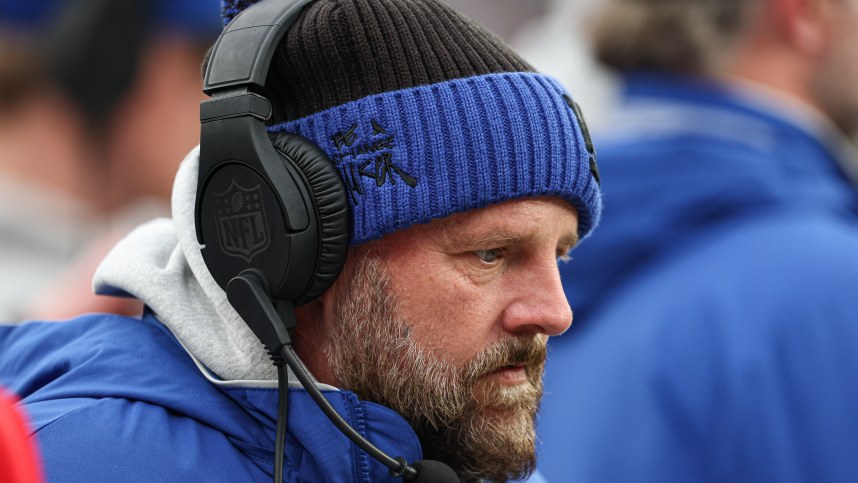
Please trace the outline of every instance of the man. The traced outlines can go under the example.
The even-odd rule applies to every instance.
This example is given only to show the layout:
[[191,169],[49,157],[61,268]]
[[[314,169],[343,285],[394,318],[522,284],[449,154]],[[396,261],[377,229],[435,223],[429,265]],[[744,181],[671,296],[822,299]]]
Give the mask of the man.
[[600,59],[622,72],[626,84],[623,104],[609,134],[601,139],[599,157],[605,180],[606,218],[599,231],[561,272],[580,326],[553,343],[539,428],[542,445],[539,470],[547,477],[572,481],[852,481],[857,473],[858,386],[852,383],[858,371],[858,296],[858,204],[855,147],[847,140],[858,128],[858,2],[847,0],[624,1],[610,2],[596,29],[595,47]]
[[[327,399],[354,429],[391,456],[442,460],[466,481],[523,479],[534,469],[534,417],[539,400],[547,337],[565,332],[573,318],[560,284],[557,261],[597,225],[601,208],[596,166],[578,108],[556,81],[534,72],[497,38],[436,0],[319,0],[308,5],[285,36],[274,57],[265,93],[275,109],[268,131],[296,133],[318,145],[340,171],[351,212],[351,245],[343,272],[322,296],[296,308],[295,348]],[[99,269],[95,283],[100,292],[136,296],[149,307],[141,320],[94,314],[62,324],[33,323],[0,331],[0,382],[19,395],[32,419],[49,478],[72,481],[259,481],[271,479],[277,409],[276,372],[259,340],[232,306],[205,263],[194,222],[201,151],[194,150],[179,168],[173,194],[173,218],[144,225],[115,247]],[[390,472],[339,433],[294,380],[289,390],[285,474],[287,481],[390,481]],[[226,197],[220,207],[226,217],[255,202],[251,194]],[[245,7],[244,2],[224,6],[227,18]],[[253,208],[252,222],[275,215]]]

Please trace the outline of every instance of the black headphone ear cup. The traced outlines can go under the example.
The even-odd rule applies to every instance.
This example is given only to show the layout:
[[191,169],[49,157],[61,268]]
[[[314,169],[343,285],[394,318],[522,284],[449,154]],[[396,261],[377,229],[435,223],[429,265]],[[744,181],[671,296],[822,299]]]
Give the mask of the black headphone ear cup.
[[345,187],[339,172],[327,155],[314,143],[298,135],[287,133],[270,134],[273,146],[286,162],[290,162],[299,169],[306,179],[313,198],[308,208],[317,217],[319,229],[319,254],[315,271],[306,291],[295,303],[298,305],[309,301],[319,296],[333,284],[343,268],[349,245],[350,225],[349,206]]

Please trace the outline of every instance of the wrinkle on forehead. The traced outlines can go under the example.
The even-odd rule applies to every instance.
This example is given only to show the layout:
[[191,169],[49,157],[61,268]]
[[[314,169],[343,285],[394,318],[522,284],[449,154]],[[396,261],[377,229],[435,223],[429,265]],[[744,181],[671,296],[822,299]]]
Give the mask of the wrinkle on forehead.
[[578,241],[577,227],[578,223],[577,212],[573,205],[558,197],[540,197],[515,199],[451,215],[390,233],[373,243],[379,249],[375,252],[383,259],[394,250],[422,248],[430,250],[445,251],[455,247],[472,246],[482,243],[486,246],[505,246],[513,243],[541,239],[556,238],[557,248],[566,250],[571,249]]
[[[507,201],[503,203],[452,215],[438,221],[438,231],[444,242],[453,243],[467,239],[469,243],[488,246],[493,245],[500,246],[539,238],[552,235],[555,230],[559,236],[559,244],[570,247],[574,246],[578,241],[577,228],[577,212],[572,205],[559,198],[527,198]],[[551,218],[546,210],[546,203],[563,207],[570,216],[559,218],[555,217]]]

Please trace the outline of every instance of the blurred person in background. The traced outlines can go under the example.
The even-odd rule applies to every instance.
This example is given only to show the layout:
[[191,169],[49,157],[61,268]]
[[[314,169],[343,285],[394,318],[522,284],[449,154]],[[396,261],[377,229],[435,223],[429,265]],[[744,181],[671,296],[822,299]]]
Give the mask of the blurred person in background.
[[624,481],[648,482],[729,481],[826,482],[853,481],[858,473],[858,278],[858,199],[854,139],[858,118],[858,0],[617,0],[607,3],[593,34],[598,59],[622,73],[625,84],[623,101],[609,129],[595,134],[598,158],[604,181],[605,216],[599,231],[575,253],[574,260],[562,268],[566,292],[577,317],[571,332],[551,343],[539,432],[542,441],[539,468],[549,480],[591,482]]
[[582,110],[587,113],[587,124],[597,131],[606,121],[616,101],[619,87],[616,76],[592,57],[586,29],[601,4],[599,0],[544,0],[544,12],[521,25],[510,38],[510,43],[533,65],[556,78],[570,89],[581,101]]
[[198,142],[199,128],[195,118],[202,98],[200,65],[206,49],[223,27],[216,13],[217,0],[39,0],[17,1],[1,0],[0,5],[0,268],[0,320],[7,321],[38,316],[60,318],[83,312],[102,311],[133,313],[142,309],[135,302],[92,295],[91,281],[95,266],[124,232],[143,220],[165,212],[178,160]]
[[593,13],[600,4],[599,0],[530,0],[526,2],[519,0],[448,0],[447,3],[483,24],[506,41],[530,63],[539,70],[557,79],[579,99],[582,110],[587,113],[587,121],[591,129],[600,127],[616,100],[618,88],[616,76],[593,59],[585,28],[592,19]]

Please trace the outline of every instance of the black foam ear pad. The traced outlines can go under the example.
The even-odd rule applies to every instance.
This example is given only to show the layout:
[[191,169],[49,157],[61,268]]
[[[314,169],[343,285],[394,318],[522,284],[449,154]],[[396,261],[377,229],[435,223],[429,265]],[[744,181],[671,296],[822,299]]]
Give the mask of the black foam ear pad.
[[318,222],[320,247],[315,272],[303,296],[295,302],[297,306],[319,296],[332,285],[342,270],[348,252],[351,217],[345,186],[339,172],[333,163],[319,147],[310,141],[298,135],[287,133],[270,134],[273,146],[283,157],[285,162],[289,162],[296,166],[305,177],[313,198],[311,210],[315,212]]

